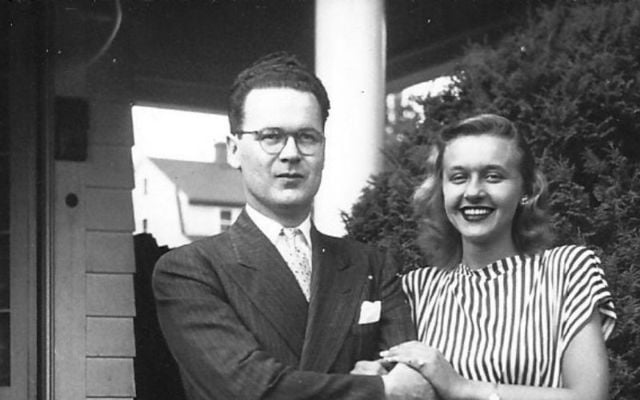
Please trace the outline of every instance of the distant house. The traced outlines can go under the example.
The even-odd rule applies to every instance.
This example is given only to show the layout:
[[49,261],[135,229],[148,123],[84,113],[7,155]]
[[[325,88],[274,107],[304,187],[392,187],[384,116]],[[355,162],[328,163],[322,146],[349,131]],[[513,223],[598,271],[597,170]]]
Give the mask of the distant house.
[[216,146],[216,162],[199,162],[143,157],[135,165],[136,186],[133,192],[133,197],[136,232],[144,232],[152,234],[160,245],[174,247],[191,242],[200,238],[219,233],[228,228],[235,220],[240,212],[245,201],[240,171],[230,166],[226,160],[226,145],[220,142]]

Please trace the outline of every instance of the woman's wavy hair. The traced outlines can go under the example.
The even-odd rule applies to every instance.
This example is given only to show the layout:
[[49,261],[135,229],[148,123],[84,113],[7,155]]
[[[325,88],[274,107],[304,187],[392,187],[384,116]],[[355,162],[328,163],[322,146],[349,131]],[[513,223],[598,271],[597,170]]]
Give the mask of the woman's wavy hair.
[[456,125],[441,130],[438,134],[427,159],[427,177],[416,190],[413,198],[414,214],[419,224],[419,233],[418,242],[430,265],[436,265],[442,267],[451,267],[458,264],[462,257],[462,246],[460,234],[449,221],[445,212],[442,185],[442,156],[448,144],[460,136],[481,135],[486,134],[511,139],[515,144],[520,156],[519,171],[523,178],[524,192],[528,201],[519,203],[512,224],[512,237],[519,254],[532,254],[545,248],[552,242],[553,238],[548,212],[547,182],[544,176],[536,166],[530,147],[511,121],[501,116],[493,114],[482,114],[464,120]]

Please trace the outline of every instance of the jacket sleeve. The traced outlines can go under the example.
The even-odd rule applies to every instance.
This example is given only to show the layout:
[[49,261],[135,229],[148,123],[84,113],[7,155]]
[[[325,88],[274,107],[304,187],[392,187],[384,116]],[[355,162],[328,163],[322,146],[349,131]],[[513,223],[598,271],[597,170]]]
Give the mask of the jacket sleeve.
[[411,317],[411,311],[410,306],[401,286],[400,269],[389,253],[384,255],[377,253],[374,263],[378,272],[379,281],[378,288],[382,302],[382,309],[380,335],[380,350],[385,350],[394,345],[407,341],[414,340],[417,338],[416,329]]
[[[225,294],[222,284],[211,263],[192,249],[183,248],[168,253],[158,261],[153,276],[153,286],[160,325],[168,345],[181,370],[181,376],[188,396],[191,400],[232,399],[384,399],[384,387],[380,377],[342,374],[327,374],[308,371],[299,371],[283,364],[264,351],[236,314]],[[391,303],[388,324],[398,320],[395,310],[399,305]],[[395,298],[396,283],[389,283],[389,293]],[[390,328],[389,338],[397,336]]]

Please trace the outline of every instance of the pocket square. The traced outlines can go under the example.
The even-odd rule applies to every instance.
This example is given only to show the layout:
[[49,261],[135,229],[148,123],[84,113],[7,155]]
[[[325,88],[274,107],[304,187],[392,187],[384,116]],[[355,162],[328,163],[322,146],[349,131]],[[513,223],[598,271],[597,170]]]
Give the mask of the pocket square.
[[360,315],[359,319],[358,324],[367,324],[377,322],[380,320],[381,312],[381,301],[364,301],[361,306],[360,311]]

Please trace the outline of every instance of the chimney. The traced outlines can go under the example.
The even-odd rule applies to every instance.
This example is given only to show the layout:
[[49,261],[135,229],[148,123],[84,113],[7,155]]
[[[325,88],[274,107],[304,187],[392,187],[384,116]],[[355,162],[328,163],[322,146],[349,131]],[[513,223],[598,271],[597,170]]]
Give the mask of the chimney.
[[215,163],[218,164],[227,164],[227,148],[226,143],[222,142],[221,142],[215,144]]

